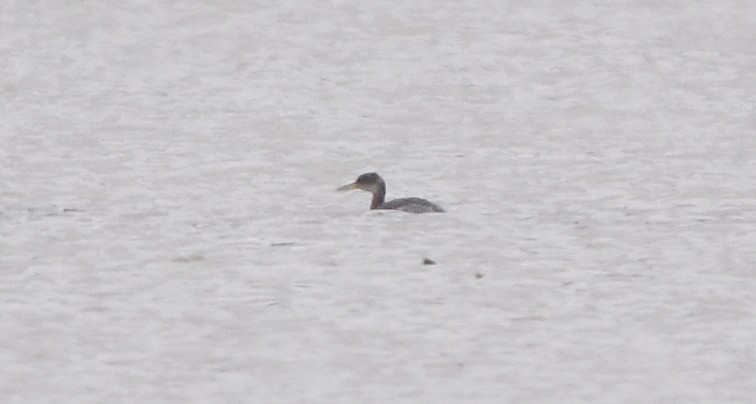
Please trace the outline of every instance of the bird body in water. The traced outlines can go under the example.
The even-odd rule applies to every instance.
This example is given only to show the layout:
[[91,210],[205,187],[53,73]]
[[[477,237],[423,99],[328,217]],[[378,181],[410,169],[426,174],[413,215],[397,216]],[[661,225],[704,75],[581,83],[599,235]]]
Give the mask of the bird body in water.
[[355,189],[360,189],[366,191],[371,192],[373,196],[370,207],[371,210],[377,209],[398,210],[411,213],[444,212],[442,208],[435,204],[425,199],[413,197],[397,199],[385,202],[386,186],[384,180],[376,173],[366,173],[359,176],[356,181],[338,188],[337,191],[343,191]]

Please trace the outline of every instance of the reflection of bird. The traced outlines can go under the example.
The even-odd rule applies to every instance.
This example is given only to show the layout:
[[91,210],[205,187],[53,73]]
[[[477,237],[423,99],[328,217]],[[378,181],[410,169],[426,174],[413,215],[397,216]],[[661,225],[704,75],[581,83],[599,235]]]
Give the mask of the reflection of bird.
[[359,176],[356,181],[338,188],[337,191],[343,191],[355,189],[359,189],[370,192],[374,195],[369,209],[381,209],[398,210],[413,213],[440,212],[445,212],[442,208],[422,198],[403,198],[385,202],[386,186],[384,180],[376,173],[366,173]]

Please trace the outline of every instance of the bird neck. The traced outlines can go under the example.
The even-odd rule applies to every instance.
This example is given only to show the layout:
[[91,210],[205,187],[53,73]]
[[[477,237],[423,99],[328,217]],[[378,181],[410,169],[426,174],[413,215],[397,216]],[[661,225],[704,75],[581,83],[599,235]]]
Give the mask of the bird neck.
[[384,182],[380,182],[378,185],[376,190],[373,194],[372,200],[371,204],[370,209],[376,209],[380,207],[385,201],[386,187]]

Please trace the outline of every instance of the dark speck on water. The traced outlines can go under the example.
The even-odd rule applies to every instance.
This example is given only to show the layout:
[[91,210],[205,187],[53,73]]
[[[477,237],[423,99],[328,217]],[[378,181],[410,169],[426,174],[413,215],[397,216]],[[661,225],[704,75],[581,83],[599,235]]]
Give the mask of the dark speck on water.
[[278,242],[276,243],[271,243],[270,246],[274,247],[278,247],[293,246],[297,244],[294,242]]

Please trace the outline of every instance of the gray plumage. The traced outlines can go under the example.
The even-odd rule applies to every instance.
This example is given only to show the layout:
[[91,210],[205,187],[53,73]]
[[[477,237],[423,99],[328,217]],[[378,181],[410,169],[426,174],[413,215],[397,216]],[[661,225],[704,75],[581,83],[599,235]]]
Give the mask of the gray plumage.
[[397,199],[385,202],[386,186],[384,180],[376,173],[366,173],[359,176],[356,181],[338,188],[337,191],[342,191],[355,189],[359,189],[373,193],[370,209],[380,209],[397,210],[412,213],[445,212],[442,208],[435,204],[425,199],[413,197]]

